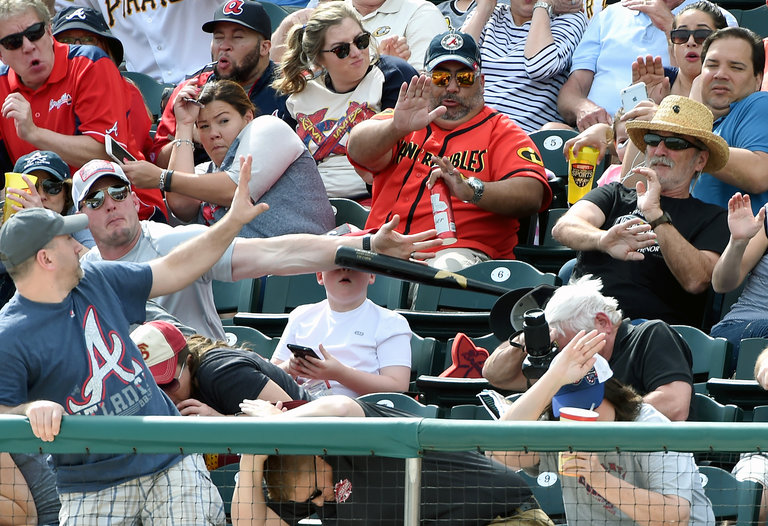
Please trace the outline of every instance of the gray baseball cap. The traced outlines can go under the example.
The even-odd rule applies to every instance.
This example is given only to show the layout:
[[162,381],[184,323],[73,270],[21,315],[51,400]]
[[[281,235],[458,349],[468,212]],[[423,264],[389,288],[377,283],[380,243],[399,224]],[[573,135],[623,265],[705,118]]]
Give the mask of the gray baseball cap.
[[8,267],[14,267],[34,256],[55,237],[61,235],[69,235],[84,229],[88,227],[88,217],[83,214],[64,216],[45,208],[29,208],[20,211],[10,217],[0,228],[0,259]]

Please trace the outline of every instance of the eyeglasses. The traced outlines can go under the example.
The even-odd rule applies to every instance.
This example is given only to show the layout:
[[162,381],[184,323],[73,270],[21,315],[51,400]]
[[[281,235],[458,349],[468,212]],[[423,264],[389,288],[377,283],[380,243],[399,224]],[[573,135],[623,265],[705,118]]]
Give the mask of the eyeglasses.
[[97,37],[91,36],[80,36],[76,37],[56,36],[56,40],[61,43],[65,44],[78,45],[98,45],[99,41]]
[[[447,87],[454,76],[450,71],[434,70],[431,74],[432,83],[439,87]],[[463,87],[468,87],[474,85],[475,81],[475,71],[460,71],[455,73],[455,77],[458,86]]]
[[682,138],[673,136],[667,137],[663,137],[657,134],[651,133],[646,133],[644,136],[644,141],[646,145],[654,147],[658,146],[662,141],[669,150],[679,151],[691,148],[702,149],[699,145]]
[[56,181],[48,179],[44,179],[39,185],[45,193],[52,196],[57,195],[63,190],[64,183],[60,181]]
[[714,31],[710,29],[698,29],[694,30],[680,29],[675,29],[670,32],[670,38],[673,44],[683,44],[687,43],[691,35],[693,35],[695,43],[702,44],[708,36],[712,34]]
[[349,56],[351,49],[351,44],[354,44],[358,50],[362,50],[367,49],[370,43],[370,33],[364,32],[354,38],[351,43],[350,42],[339,44],[328,50],[319,50],[322,52],[333,53],[340,59],[344,59]]
[[87,207],[93,210],[97,210],[103,205],[106,198],[106,192],[115,202],[122,202],[127,198],[130,192],[128,185],[122,184],[124,185],[113,185],[105,189],[101,189],[85,197],[83,201]]
[[38,22],[26,28],[24,31],[8,35],[0,39],[0,45],[1,45],[8,50],[15,50],[19,48],[23,45],[23,38],[26,37],[30,42],[34,42],[40,39],[45,34],[46,26],[45,22]]
[[173,378],[170,382],[159,386],[164,392],[169,393],[173,393],[177,391],[180,387],[180,379],[183,373],[186,364],[186,360],[183,360],[181,368],[177,376]]

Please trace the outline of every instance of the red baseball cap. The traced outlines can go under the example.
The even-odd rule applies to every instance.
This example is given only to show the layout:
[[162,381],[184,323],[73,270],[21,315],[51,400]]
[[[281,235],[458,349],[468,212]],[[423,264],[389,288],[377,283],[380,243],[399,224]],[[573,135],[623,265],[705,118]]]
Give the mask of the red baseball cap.
[[187,344],[186,339],[179,329],[174,325],[168,322],[158,320],[148,322],[140,326],[131,333],[131,337],[138,347],[157,384],[162,385],[170,383],[175,377],[177,365],[177,357],[180,351],[185,348]]

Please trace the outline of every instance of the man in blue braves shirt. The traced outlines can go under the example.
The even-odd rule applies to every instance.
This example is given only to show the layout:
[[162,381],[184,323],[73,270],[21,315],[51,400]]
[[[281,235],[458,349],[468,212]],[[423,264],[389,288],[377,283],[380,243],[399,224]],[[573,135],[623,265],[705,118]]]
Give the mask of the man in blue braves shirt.
[[[80,263],[78,255],[79,244],[70,235],[86,227],[89,219],[83,213],[64,217],[43,208],[24,209],[9,219],[0,230],[0,257],[14,280],[18,292],[0,312],[0,361],[5,364],[0,374],[0,408],[2,412],[28,416],[34,435],[49,442],[59,433],[62,415],[179,415],[172,403],[158,388],[130,335],[129,324],[144,321],[146,299],[174,292],[192,282],[215,263],[244,224],[266,209],[266,205],[252,205],[247,190],[251,159],[242,163],[241,181],[229,213],[211,229],[164,256],[147,264],[107,262]],[[107,516],[119,522],[149,524],[155,521],[176,525],[225,524],[221,500],[199,456],[113,454],[55,455],[57,483],[62,505],[59,519],[64,524],[76,518],[78,524],[97,524]],[[123,200],[131,193],[124,183],[95,191],[84,198],[85,207],[98,208],[108,200]]]

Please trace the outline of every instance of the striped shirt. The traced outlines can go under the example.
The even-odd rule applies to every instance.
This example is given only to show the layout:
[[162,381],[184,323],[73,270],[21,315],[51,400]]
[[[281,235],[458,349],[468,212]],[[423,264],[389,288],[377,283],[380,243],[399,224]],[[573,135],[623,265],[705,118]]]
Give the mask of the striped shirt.
[[521,26],[515,26],[508,6],[497,5],[483,30],[481,42],[482,71],[485,76],[485,89],[484,93],[486,104],[509,116],[527,133],[534,132],[547,122],[562,121],[557,109],[557,99],[559,91],[567,78],[572,54],[586,28],[587,20],[583,13],[559,15],[550,21],[554,43],[544,48],[535,56],[529,59],[524,58],[524,49],[531,23],[527,21]]

